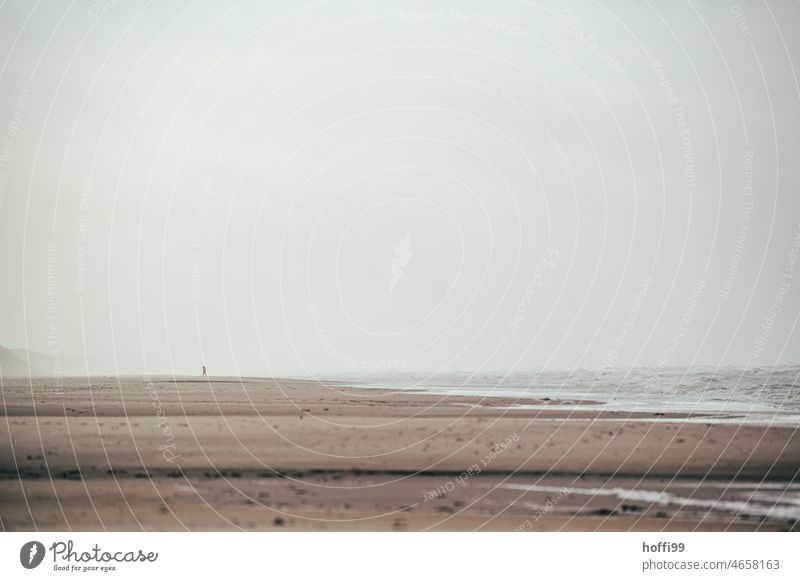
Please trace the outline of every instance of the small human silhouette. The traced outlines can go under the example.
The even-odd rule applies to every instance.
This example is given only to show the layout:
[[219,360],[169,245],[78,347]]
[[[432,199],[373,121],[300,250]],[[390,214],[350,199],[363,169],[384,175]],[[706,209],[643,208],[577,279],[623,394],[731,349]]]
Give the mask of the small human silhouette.
[[207,372],[206,367],[204,364],[202,367],[202,376],[203,378],[207,378]]

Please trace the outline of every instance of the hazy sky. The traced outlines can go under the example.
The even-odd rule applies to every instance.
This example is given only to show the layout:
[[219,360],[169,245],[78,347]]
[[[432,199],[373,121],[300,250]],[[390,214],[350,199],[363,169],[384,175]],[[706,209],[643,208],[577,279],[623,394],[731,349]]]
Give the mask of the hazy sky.
[[0,344],[108,363],[125,372],[197,372],[204,361],[212,374],[289,374],[378,369],[503,369],[529,367],[798,363],[799,359],[800,269],[796,264],[800,243],[800,36],[800,6],[795,2],[526,2],[287,2],[255,3],[86,1],[72,2],[7,0],[0,5]]

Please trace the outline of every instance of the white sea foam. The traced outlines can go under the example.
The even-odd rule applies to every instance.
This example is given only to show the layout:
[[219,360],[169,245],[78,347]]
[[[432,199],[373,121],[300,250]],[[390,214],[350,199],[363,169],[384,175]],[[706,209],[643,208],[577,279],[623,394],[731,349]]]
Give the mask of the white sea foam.
[[773,519],[800,519],[800,505],[797,498],[780,495],[776,498],[765,499],[766,505],[755,501],[760,499],[758,492],[753,492],[747,500],[731,499],[711,499],[686,497],[663,491],[626,489],[622,487],[592,488],[515,484],[510,483],[499,485],[503,488],[513,490],[543,492],[561,492],[567,495],[602,496],[615,497],[622,501],[641,502],[660,505],[706,509],[717,512],[722,511],[751,516],[761,516]]

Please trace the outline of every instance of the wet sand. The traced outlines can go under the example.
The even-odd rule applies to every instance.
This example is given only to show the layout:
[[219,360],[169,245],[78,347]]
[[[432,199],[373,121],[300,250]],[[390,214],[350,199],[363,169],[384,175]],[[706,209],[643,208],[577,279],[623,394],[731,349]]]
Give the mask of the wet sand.
[[[617,530],[795,530],[800,509],[800,434],[795,428],[704,422],[702,417],[640,413],[581,411],[581,402],[572,402],[575,411],[546,409],[566,402],[428,395],[296,380],[108,377],[53,379],[3,377],[0,428],[0,529],[5,530]],[[542,409],[507,409],[514,404],[541,404]]]

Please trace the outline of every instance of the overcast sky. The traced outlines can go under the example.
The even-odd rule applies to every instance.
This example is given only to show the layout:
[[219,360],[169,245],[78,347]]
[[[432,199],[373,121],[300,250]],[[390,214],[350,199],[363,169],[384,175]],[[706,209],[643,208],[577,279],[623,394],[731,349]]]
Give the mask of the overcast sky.
[[124,372],[197,372],[204,362],[212,374],[297,374],[376,369],[505,369],[531,367],[798,363],[799,357],[800,272],[796,264],[800,242],[800,40],[797,2],[551,2],[271,2],[269,8],[243,1],[229,8],[218,2],[149,3],[106,0],[72,2],[7,0],[0,7],[0,345],[106,362]]

